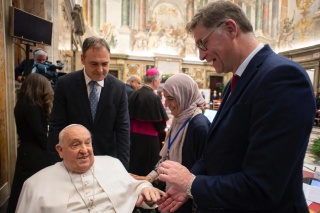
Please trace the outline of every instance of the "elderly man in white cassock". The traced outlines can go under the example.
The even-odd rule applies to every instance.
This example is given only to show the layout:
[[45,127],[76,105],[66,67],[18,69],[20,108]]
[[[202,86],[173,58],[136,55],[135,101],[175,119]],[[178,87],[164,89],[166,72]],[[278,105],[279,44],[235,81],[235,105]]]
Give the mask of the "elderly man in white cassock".
[[165,193],[153,187],[146,181],[138,181],[132,178],[118,159],[107,156],[94,156],[90,132],[83,126],[78,124],[73,124],[64,128],[59,135],[59,144],[56,145],[56,149],[63,161],[48,167],[40,171],[25,181],[19,199],[16,212],[44,213],[71,212],[87,212],[128,213],[133,211],[135,205],[149,209],[157,207],[154,203]]

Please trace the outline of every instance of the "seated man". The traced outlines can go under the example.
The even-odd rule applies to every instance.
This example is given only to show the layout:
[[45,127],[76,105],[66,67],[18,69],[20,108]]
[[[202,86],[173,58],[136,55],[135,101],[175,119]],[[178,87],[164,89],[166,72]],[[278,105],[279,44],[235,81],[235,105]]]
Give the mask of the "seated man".
[[56,145],[56,149],[63,161],[59,162],[40,171],[25,181],[19,199],[16,212],[33,212],[31,213],[50,212],[110,212],[129,213],[134,209],[135,204],[145,208],[156,208],[155,202],[160,199],[160,195],[165,195],[163,192],[151,186],[151,184],[145,181],[138,181],[132,178],[118,159],[108,156],[95,156],[94,158],[90,132],[83,126],[78,124],[71,124],[63,129],[59,135],[59,144]]

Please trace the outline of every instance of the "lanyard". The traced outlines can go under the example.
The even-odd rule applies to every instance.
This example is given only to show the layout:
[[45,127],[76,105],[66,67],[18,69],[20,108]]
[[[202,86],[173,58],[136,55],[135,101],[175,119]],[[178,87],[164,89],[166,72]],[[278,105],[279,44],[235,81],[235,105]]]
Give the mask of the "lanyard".
[[170,130],[168,141],[168,154],[169,152],[169,151],[172,145],[181,131],[187,124],[190,120],[192,118],[190,118],[186,120],[180,128],[174,137],[172,141],[171,140],[171,132]]

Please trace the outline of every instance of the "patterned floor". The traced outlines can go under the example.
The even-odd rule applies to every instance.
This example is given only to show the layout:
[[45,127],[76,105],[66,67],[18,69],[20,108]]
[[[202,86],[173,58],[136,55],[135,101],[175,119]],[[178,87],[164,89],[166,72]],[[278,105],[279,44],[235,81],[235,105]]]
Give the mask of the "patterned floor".
[[315,155],[311,153],[311,147],[313,143],[313,139],[320,137],[320,127],[316,126],[314,126],[314,127],[312,130],[311,137],[310,135],[310,140],[307,151],[304,161],[304,170],[309,171],[316,171],[320,172],[320,158],[316,157]]

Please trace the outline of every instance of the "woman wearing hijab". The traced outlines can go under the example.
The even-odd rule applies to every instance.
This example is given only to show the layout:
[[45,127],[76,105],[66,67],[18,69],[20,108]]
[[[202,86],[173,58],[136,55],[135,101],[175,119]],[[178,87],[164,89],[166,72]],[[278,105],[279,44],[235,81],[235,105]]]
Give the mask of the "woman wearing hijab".
[[17,131],[20,141],[17,151],[17,158],[12,188],[7,210],[8,213],[15,212],[16,207],[20,192],[22,188],[24,181],[37,172],[50,165],[50,159],[47,150],[48,119],[50,115],[52,106],[54,92],[50,83],[44,76],[36,73],[30,73],[23,82],[17,96],[17,102],[14,109],[14,113]]
[[[163,91],[165,99],[165,106],[169,108],[173,117],[172,124],[165,139],[165,143],[160,153],[161,158],[159,162],[155,167],[146,177],[136,176],[132,175],[137,179],[145,179],[152,182],[158,177],[157,168],[158,164],[163,161],[168,159],[170,160],[179,162],[190,170],[195,162],[201,157],[205,143],[210,124],[208,120],[202,113],[201,107],[204,105],[205,101],[201,95],[196,82],[189,76],[181,73],[172,76],[166,81],[163,87]],[[195,208],[191,199],[175,212],[187,213],[196,212]]]

